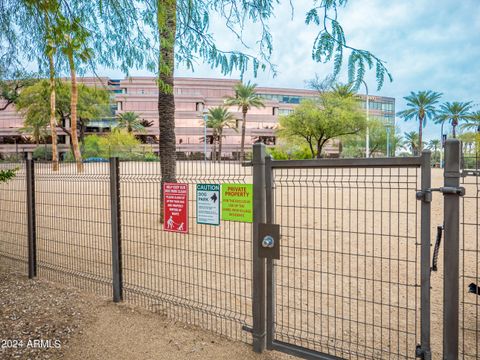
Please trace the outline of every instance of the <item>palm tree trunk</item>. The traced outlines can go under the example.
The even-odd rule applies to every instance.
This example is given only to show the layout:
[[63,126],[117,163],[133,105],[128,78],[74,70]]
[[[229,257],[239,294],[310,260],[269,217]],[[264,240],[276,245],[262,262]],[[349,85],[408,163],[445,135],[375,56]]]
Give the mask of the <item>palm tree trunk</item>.
[[217,157],[216,148],[216,139],[214,135],[212,137],[213,146],[212,157],[212,162],[216,162],[216,155]]
[[158,88],[159,92],[158,99],[159,125],[159,150],[162,179],[161,184],[161,220],[163,223],[163,184],[166,182],[176,182],[176,148],[175,125],[175,106],[173,90],[174,84],[174,48],[176,29],[176,0],[157,0],[157,25],[160,42],[158,64]]
[[241,142],[241,146],[240,161],[245,161],[245,148],[244,150],[246,131],[246,121],[247,109],[243,108],[242,111],[243,118],[242,119],[242,125]]
[[48,54],[49,64],[50,86],[50,126],[52,142],[52,167],[53,171],[58,171],[59,164],[58,163],[57,133],[56,128],[57,124],[56,123],[56,119],[55,115],[56,109],[56,99],[55,80],[54,76],[55,74],[54,69],[53,54]]
[[221,128],[219,131],[219,155],[218,162],[221,162],[222,156],[222,134],[223,132]]
[[74,155],[75,160],[77,165],[77,170],[79,173],[83,172],[83,165],[81,153],[79,146],[77,130],[77,113],[78,91],[76,77],[75,66],[73,58],[73,53],[69,51],[68,58],[70,68],[71,78],[71,128],[71,138]]
[[421,154],[423,145],[422,143],[423,133],[423,120],[425,120],[421,117],[419,120],[419,143],[418,148],[419,154]]
[[456,138],[456,127],[458,123],[457,122],[454,118],[452,121],[452,134],[453,138]]

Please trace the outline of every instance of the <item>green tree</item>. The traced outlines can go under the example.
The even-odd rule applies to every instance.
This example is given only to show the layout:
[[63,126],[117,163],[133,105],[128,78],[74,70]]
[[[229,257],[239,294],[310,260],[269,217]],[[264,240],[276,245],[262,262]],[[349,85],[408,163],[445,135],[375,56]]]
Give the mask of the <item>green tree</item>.
[[142,123],[142,120],[139,119],[139,115],[134,112],[126,112],[118,115],[117,118],[118,123],[117,127],[120,129],[126,129],[128,133],[137,132],[144,132],[145,128]]
[[425,91],[412,92],[407,96],[403,98],[407,101],[407,109],[404,110],[397,113],[398,116],[404,118],[405,121],[412,120],[418,121],[418,133],[420,148],[417,149],[418,153],[422,151],[423,141],[423,129],[426,125],[428,120],[430,120],[434,118],[436,114],[436,105],[443,94],[429,90]]
[[459,134],[458,137],[462,142],[463,149],[463,153],[466,154],[471,153],[476,142],[477,134],[473,132],[464,132],[466,133]]
[[346,98],[330,92],[321,94],[319,100],[305,100],[296,108],[292,114],[280,118],[280,125],[277,133],[279,137],[284,139],[290,143],[308,143],[312,158],[322,156],[322,150],[327,141],[344,136],[356,134],[365,129],[366,125],[365,113],[360,109],[359,102],[354,98]]
[[473,105],[471,101],[467,102],[446,102],[442,104],[439,109],[438,114],[436,118],[437,123],[440,123],[449,121],[452,126],[452,134],[453,138],[456,138],[456,128],[461,121],[467,121],[471,120],[471,116],[470,111]]
[[[368,125],[370,140],[370,149],[369,158],[376,154],[387,155],[387,139],[388,135],[387,126],[383,121],[375,119],[371,119],[368,121]],[[342,152],[345,157],[361,157],[365,155],[364,150],[366,146],[366,131],[362,130],[357,134],[346,136],[342,138]],[[390,141],[390,152],[394,154],[400,145],[400,140],[396,134],[400,131],[397,129],[391,129],[389,141]]]
[[31,85],[36,81],[35,75],[26,72],[21,70],[16,70],[12,72],[6,71],[2,71],[0,68],[0,99],[5,101],[0,107],[0,111],[2,111],[12,104],[16,102],[22,89]]
[[223,131],[225,127],[233,129],[237,132],[236,125],[236,120],[233,114],[229,112],[225,107],[219,106],[220,107],[211,108],[209,109],[207,121],[206,126],[212,129],[213,143],[214,146],[212,160],[216,162],[216,142],[219,146],[219,161],[221,161],[222,153]]
[[[46,80],[41,80],[23,90],[17,100],[16,105],[17,110],[24,116],[24,120],[27,124],[37,118],[41,119],[47,127],[50,116],[51,106],[50,100],[51,92],[50,82]],[[78,87],[78,101],[77,105],[80,128],[80,141],[83,143],[84,130],[89,120],[96,119],[110,115],[110,95],[108,91],[100,88],[89,87],[81,83]],[[70,104],[71,92],[71,83],[57,80],[55,83],[55,105],[56,117],[55,126],[59,126],[65,132],[72,137],[72,133],[65,125],[71,119],[71,108]]]
[[475,132],[480,132],[480,111],[477,111],[470,113],[467,119],[466,118],[464,124],[461,125],[461,129],[470,130],[477,131]]
[[26,117],[24,121],[24,126],[19,130],[23,133],[26,133],[31,135],[34,141],[37,146],[43,141],[47,138],[48,134],[47,125],[48,127],[48,118],[44,118],[36,114],[32,114]]
[[438,149],[442,148],[441,147],[441,141],[438,139],[433,139],[428,142],[427,148],[433,151],[433,159],[435,163],[438,159],[439,161],[439,154]]
[[233,97],[229,97],[225,100],[225,104],[229,106],[237,106],[242,113],[242,122],[241,141],[241,145],[240,160],[243,161],[245,160],[245,139],[246,129],[247,115],[248,111],[253,107],[257,108],[264,107],[264,102],[262,98],[256,93],[256,84],[252,84],[249,82],[246,84],[240,83],[236,84],[234,88],[235,94]]
[[411,151],[412,155],[417,156],[420,154],[420,149],[421,147],[419,141],[419,135],[416,131],[412,131],[404,134],[405,142],[404,142],[406,147]]

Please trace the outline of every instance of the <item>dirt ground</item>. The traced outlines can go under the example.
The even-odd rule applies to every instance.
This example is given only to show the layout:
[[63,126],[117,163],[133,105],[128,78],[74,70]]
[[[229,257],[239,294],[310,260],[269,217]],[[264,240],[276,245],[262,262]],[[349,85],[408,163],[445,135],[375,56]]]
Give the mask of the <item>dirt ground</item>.
[[[30,280],[22,273],[0,262],[0,340],[22,340],[24,345],[17,343],[15,348],[6,343],[0,350],[0,359],[70,359],[74,360],[97,359],[111,360],[124,359],[132,360],[165,359],[259,359],[289,359],[285,354],[271,353],[259,355],[253,352],[250,345],[232,341],[195,327],[172,321],[160,315],[135,307],[123,304],[117,305],[106,299],[80,292],[75,289],[44,280]],[[44,343],[43,349],[27,340],[53,340],[50,344]]]

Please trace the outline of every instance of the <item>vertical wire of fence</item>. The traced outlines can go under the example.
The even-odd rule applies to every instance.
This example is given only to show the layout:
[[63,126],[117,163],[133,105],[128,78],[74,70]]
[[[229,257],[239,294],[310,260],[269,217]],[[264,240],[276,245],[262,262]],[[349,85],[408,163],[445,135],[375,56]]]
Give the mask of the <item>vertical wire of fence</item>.
[[142,306],[173,319],[199,326],[234,339],[251,342],[250,334],[242,330],[242,326],[251,326],[252,321],[251,308],[251,269],[252,265],[251,244],[251,224],[222,220],[219,226],[196,224],[196,184],[251,183],[251,167],[243,167],[237,162],[177,161],[177,182],[188,184],[188,212],[189,230],[188,235],[164,231],[161,216],[161,175],[159,162],[142,162],[122,161],[120,165],[120,194],[124,301]]
[[53,171],[51,163],[35,162],[35,191],[36,229],[38,276],[80,288],[104,296],[111,297],[112,289],[111,245],[110,210],[110,176],[108,163],[86,163],[84,173],[77,173],[76,164],[66,162],[60,164],[59,171]]
[[472,156],[465,156],[463,160],[463,170],[462,185],[465,189],[466,194],[461,201],[461,222],[460,277],[460,333],[459,352],[462,359],[478,359],[480,356],[480,291],[478,287],[480,284],[480,164],[480,158],[474,155]]
[[0,162],[0,170],[5,170],[18,169],[14,178],[5,183],[0,183],[0,257],[3,257],[2,261],[6,262],[22,271],[27,271],[28,259],[27,233],[28,231],[27,218],[26,171],[25,162]]
[[281,259],[275,262],[274,328],[276,340],[346,359],[375,358],[415,359],[415,348],[420,339],[420,202],[416,200],[415,193],[420,187],[420,167],[352,168],[273,169],[274,222],[281,225]]

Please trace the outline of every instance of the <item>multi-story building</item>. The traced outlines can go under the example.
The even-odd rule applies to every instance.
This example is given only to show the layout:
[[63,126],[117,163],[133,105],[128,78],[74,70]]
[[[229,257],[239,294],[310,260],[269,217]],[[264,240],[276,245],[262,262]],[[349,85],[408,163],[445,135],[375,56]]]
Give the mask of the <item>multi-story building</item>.
[[[239,80],[188,78],[176,78],[174,87],[177,151],[187,153],[203,152],[204,123],[203,118],[204,109],[223,105],[225,97],[234,95],[233,87]],[[147,130],[147,134],[154,138],[158,136],[158,114],[157,103],[158,91],[155,77],[131,77],[120,80],[101,78],[83,78],[79,80],[87,85],[106,87],[112,94],[112,116],[90,122],[86,133],[109,131],[115,124],[115,115],[126,112],[135,112],[143,119],[153,122]],[[247,115],[246,143],[250,144],[260,140],[272,146],[275,142],[275,129],[278,123],[279,116],[286,115],[292,112],[302,99],[313,98],[319,94],[314,90],[258,87],[257,92],[265,101],[265,108],[252,108]],[[12,105],[0,113],[0,152],[31,151],[35,145],[17,144],[15,140],[21,135],[22,117],[15,110]],[[369,118],[378,118],[393,127],[395,117],[395,98],[369,96]],[[223,149],[228,155],[239,151],[241,139],[240,132],[242,115],[236,107],[231,107],[230,110],[237,119],[236,129],[225,129],[224,134]],[[325,150],[331,153],[336,153],[336,147],[332,145]],[[366,95],[360,95],[366,108]],[[61,149],[66,151],[68,146],[64,145]],[[156,150],[155,144],[150,144]],[[67,135],[60,132],[62,136]]]

